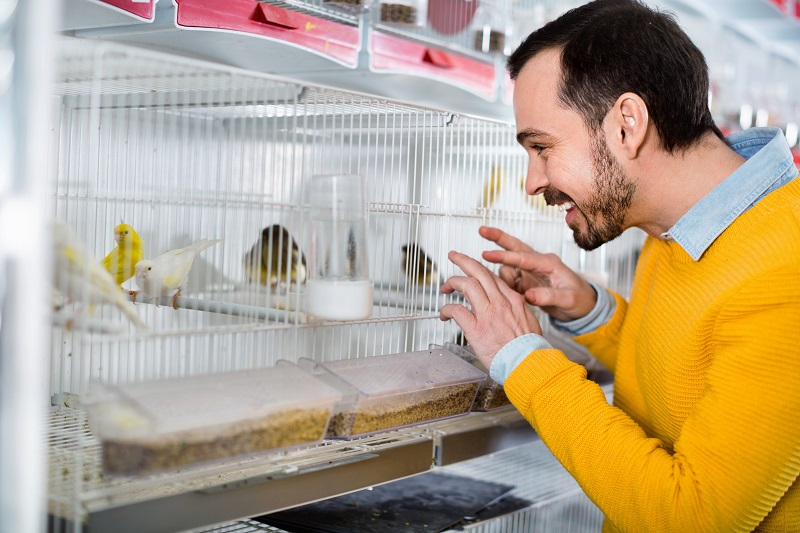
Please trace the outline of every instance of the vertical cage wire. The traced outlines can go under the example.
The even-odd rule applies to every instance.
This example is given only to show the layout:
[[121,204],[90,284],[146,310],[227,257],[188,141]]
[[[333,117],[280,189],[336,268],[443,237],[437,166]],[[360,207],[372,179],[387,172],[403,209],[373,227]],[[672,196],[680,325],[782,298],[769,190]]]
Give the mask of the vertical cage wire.
[[[53,123],[58,156],[53,160],[49,189],[53,215],[71,228],[94,260],[99,261],[114,248],[113,227],[122,222],[132,225],[141,238],[144,258],[150,259],[202,239],[220,240],[197,255],[179,297],[150,298],[137,293],[132,309],[146,327],[138,328],[114,306],[69,303],[55,311],[52,339],[51,392],[79,394],[92,379],[117,383],[271,366],[281,359],[335,360],[423,349],[432,343],[463,342],[456,324],[438,321],[438,310],[444,303],[461,301],[459,295],[441,295],[441,283],[459,270],[446,259],[452,249],[480,259],[482,250],[495,247],[477,235],[480,225],[497,226],[541,251],[559,253],[568,264],[623,292],[629,284],[638,244],[634,235],[593,253],[578,250],[557,211],[525,193],[526,155],[516,144],[512,125],[259,75],[116,46],[67,41],[56,92],[62,105]],[[325,322],[306,314],[304,307],[305,276],[287,251],[294,242],[298,256],[307,261],[310,239],[305,197],[313,175],[331,173],[361,174],[366,185],[369,270],[375,288],[372,317],[357,322]],[[263,257],[276,257],[264,274],[253,275]],[[141,289],[133,277],[121,285],[127,291]],[[268,232],[277,224],[284,232]]]

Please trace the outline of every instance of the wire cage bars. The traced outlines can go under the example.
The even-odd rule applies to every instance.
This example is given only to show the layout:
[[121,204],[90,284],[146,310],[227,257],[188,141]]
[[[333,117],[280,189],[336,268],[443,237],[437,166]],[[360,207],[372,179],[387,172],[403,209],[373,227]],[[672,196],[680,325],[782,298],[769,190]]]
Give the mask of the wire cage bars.
[[[516,144],[514,125],[264,75],[120,45],[67,39],[60,43],[59,71],[51,104],[53,121],[47,146],[49,171],[47,199],[56,227],[66,227],[75,248],[89,257],[70,280],[69,292],[53,290],[50,387],[54,406],[76,406],[89,382],[127,383],[274,366],[280,360],[332,361],[427,349],[429,345],[464,341],[455,323],[439,321],[439,307],[461,297],[439,293],[444,279],[459,272],[446,258],[451,249],[477,257],[490,245],[477,235],[480,225],[496,226],[531,243],[538,251],[558,253],[570,266],[626,295],[642,236],[632,231],[594,252],[578,250],[558,211],[525,193],[526,155]],[[362,177],[366,201],[364,232],[373,297],[369,317],[344,321],[321,319],[308,312],[305,299],[312,241],[308,195],[315,175],[354,174]],[[97,478],[96,440],[60,445],[85,429],[82,416],[56,413],[59,424],[51,425],[51,504],[72,517],[81,517],[88,486],[90,499],[115,492],[117,486]],[[136,232],[140,245],[134,259],[151,259],[207,239],[207,245],[197,250],[186,280],[155,296],[130,269],[116,280],[126,301],[103,304],[89,297],[94,268],[118,246],[119,231]],[[558,342],[589,367],[592,359],[565,339]],[[59,273],[59,243],[56,237],[55,271]],[[543,318],[546,335],[559,338]]]

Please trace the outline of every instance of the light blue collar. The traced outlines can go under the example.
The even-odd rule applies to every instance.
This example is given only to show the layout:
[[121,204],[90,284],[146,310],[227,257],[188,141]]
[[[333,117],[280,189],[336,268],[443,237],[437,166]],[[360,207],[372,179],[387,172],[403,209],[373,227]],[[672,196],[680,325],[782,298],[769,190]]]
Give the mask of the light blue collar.
[[794,179],[798,174],[790,149],[781,130],[773,127],[760,127],[746,130],[729,136],[726,140],[729,146],[748,160],[695,205],[671,228],[661,237],[677,242],[696,262],[716,238],[739,216],[769,193]]

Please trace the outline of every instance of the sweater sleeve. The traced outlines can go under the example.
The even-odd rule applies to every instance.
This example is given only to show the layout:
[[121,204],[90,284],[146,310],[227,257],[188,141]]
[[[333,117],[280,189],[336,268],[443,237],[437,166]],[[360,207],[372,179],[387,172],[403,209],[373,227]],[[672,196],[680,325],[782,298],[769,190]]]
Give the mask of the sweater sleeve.
[[607,403],[599,386],[585,379],[585,370],[554,349],[533,351],[510,375],[504,386],[511,401],[530,422],[545,443],[612,523],[622,531],[696,532],[709,531],[743,532],[755,529],[796,480],[800,471],[800,424],[796,421],[800,407],[800,372],[797,367],[800,342],[800,276],[786,269],[754,280],[732,296],[720,312],[712,335],[714,356],[706,375],[705,391],[687,417],[671,450],[658,438],[649,437],[639,425],[623,411]]
[[574,337],[575,341],[585,346],[593,356],[595,356],[612,374],[615,370],[617,355],[617,348],[627,309],[627,301],[620,295],[612,291],[608,291],[615,300],[615,310],[608,322],[591,332]]

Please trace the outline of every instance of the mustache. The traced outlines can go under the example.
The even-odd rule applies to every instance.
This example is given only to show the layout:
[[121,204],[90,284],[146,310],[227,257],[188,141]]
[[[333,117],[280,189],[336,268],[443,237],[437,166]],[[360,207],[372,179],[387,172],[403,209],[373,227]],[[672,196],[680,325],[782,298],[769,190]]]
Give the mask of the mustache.
[[571,197],[570,197],[557,189],[551,186],[550,186],[545,189],[543,193],[543,197],[547,205],[555,205],[563,203],[567,201],[572,201]]

